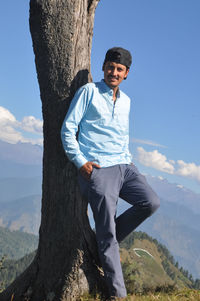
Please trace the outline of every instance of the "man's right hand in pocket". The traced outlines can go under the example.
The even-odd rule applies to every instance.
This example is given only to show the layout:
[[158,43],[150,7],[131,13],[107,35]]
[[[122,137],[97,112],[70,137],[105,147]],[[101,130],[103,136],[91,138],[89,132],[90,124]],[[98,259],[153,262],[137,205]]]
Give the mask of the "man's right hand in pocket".
[[88,162],[85,163],[80,169],[81,170],[79,170],[81,174],[84,178],[88,180],[90,179],[93,168],[94,165],[97,168],[101,168],[100,165],[97,164],[93,162],[88,161]]

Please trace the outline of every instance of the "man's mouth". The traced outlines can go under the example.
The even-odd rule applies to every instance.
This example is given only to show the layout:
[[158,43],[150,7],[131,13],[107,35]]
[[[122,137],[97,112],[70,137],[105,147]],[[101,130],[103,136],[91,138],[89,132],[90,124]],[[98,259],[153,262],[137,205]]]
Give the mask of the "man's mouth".
[[115,77],[111,77],[110,75],[109,79],[112,80],[119,80]]

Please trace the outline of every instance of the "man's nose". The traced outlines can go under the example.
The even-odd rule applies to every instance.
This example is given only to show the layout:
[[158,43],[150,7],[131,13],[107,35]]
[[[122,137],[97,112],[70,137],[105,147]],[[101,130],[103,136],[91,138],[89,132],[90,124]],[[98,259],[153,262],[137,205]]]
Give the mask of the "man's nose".
[[112,71],[112,75],[116,76],[117,74],[117,68],[113,68]]

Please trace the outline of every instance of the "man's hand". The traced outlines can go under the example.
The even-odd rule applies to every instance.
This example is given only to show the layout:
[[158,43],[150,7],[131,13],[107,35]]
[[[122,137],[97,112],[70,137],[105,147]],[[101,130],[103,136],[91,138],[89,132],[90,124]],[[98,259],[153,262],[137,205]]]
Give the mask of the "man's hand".
[[100,165],[97,164],[93,162],[87,161],[89,162],[87,162],[80,168],[80,172],[83,177],[88,180],[90,179],[93,168],[93,166],[98,167],[96,168],[101,168]]

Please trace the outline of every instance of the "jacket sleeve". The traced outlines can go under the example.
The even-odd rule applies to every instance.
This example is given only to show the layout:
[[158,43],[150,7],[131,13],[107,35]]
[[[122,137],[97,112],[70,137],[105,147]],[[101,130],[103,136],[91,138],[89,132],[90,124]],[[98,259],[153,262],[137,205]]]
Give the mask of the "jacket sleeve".
[[88,101],[88,89],[84,86],[83,85],[76,93],[74,97],[71,102],[70,106],[63,123],[61,131],[61,138],[65,152],[70,161],[73,162],[78,169],[82,166],[88,161],[84,156],[84,155],[80,150],[80,148],[77,140],[76,135],[78,131],[79,125],[87,109]]

